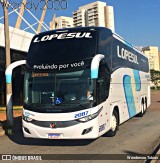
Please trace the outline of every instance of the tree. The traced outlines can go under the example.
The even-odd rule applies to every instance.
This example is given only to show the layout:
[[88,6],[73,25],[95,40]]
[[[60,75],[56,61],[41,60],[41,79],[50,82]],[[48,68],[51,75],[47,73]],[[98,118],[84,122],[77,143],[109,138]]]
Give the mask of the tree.
[[151,80],[154,85],[155,85],[155,89],[157,89],[158,84],[160,81],[160,71],[157,71],[152,69],[150,70]]

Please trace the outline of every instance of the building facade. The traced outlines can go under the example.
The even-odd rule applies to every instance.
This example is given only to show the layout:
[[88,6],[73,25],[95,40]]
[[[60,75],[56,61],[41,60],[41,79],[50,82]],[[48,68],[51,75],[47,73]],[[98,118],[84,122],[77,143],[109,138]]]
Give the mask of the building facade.
[[55,27],[56,29],[69,28],[73,27],[73,18],[69,17],[62,16],[55,18]]
[[[16,68],[15,68],[12,75],[12,81],[13,99],[13,104],[16,105],[22,105],[23,103],[23,90],[24,72],[25,66],[20,66]],[[5,106],[6,98],[6,91],[5,74],[5,68],[6,70],[5,63],[5,51],[4,47],[0,47],[0,82],[0,107],[3,106]],[[10,51],[11,58],[11,62],[14,62],[20,60],[25,60],[26,58],[27,53],[25,52],[24,52],[13,50]]]
[[113,33],[115,31],[114,18],[114,11],[113,6],[106,6],[105,9],[105,27],[110,28],[108,29],[112,29]]
[[112,6],[106,6],[106,4],[107,3],[98,1],[96,2],[95,2],[79,7],[79,9],[73,12],[73,23],[74,27],[92,26],[98,26],[110,28],[113,32],[115,31],[114,22],[114,11]]
[[142,48],[142,52],[147,55],[149,59],[150,69],[151,69],[155,70],[160,71],[160,64],[158,51],[158,47],[149,46],[147,47]]
[[[34,35],[30,33],[11,27],[9,27],[10,41],[10,52],[11,62],[14,62],[20,60],[25,60],[31,40]],[[5,106],[6,96],[6,91],[5,74],[6,64],[5,66],[6,61],[5,52],[5,44],[4,29],[4,25],[2,24],[0,24],[0,107],[3,106]],[[16,68],[15,68],[13,72],[12,78],[13,100],[13,104],[16,105],[22,105],[23,101],[23,85],[24,73],[23,68],[24,70],[24,66],[20,66]]]

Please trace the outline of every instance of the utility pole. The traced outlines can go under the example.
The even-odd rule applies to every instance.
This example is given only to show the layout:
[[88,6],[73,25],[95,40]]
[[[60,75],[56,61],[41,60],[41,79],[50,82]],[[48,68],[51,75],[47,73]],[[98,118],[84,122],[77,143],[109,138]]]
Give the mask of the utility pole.
[[[8,13],[8,0],[1,0],[2,6],[3,6],[4,18],[4,28],[5,42],[5,46],[6,62],[6,68],[10,65],[11,61],[10,52],[10,47],[9,30]],[[7,124],[8,128],[12,129],[13,125],[13,108],[11,108],[12,104],[11,106],[12,100],[12,87],[11,82],[6,82],[6,96],[10,97],[8,99],[10,100],[6,100],[6,110]]]
[[5,45],[6,59],[6,69],[8,67],[11,62],[10,57],[10,48],[9,33],[9,29],[8,14],[8,5],[7,0],[4,0],[1,2],[6,4],[4,6],[3,4],[4,19],[4,29],[5,41]]

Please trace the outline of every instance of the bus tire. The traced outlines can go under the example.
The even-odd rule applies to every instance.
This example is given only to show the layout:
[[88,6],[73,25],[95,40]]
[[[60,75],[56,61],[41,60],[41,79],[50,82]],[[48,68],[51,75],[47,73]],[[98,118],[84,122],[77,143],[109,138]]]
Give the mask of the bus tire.
[[111,123],[111,128],[106,134],[106,136],[111,137],[115,136],[117,132],[118,128],[118,115],[116,111],[114,110],[112,114],[112,120],[111,121],[112,125]]
[[138,116],[140,117],[144,117],[143,116],[145,112],[145,108],[144,110],[145,105],[144,107],[145,103],[142,102],[141,105],[141,111]]
[[145,108],[144,112],[146,113],[147,109],[147,98],[145,98],[145,102],[144,106],[145,104]]

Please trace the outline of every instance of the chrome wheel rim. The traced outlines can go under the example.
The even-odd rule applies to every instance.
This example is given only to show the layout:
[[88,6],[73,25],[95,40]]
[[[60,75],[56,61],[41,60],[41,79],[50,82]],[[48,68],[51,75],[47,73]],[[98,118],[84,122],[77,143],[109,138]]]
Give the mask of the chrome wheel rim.
[[144,110],[143,103],[141,106],[141,111],[143,115]]
[[115,131],[117,125],[117,121],[115,115],[112,115],[112,126],[111,127],[112,131]]

